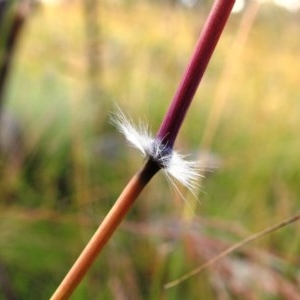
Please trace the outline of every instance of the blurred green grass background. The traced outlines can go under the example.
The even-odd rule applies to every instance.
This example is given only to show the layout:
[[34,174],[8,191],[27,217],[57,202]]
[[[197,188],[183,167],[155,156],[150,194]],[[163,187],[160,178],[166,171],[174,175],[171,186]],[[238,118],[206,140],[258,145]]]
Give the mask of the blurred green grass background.
[[[32,14],[21,37],[6,93],[6,105],[18,118],[23,128],[24,144],[24,161],[22,167],[17,169],[7,162],[1,161],[0,276],[11,290],[12,299],[45,299],[49,297],[74,261],[129,179],[139,168],[143,161],[136,151],[128,147],[122,137],[109,123],[109,112],[113,111],[115,102],[134,120],[144,119],[149,121],[151,129],[155,133],[171,100],[209,9],[209,5],[190,9],[168,3],[124,1],[103,2],[99,3],[99,32],[92,37],[95,47],[99,49],[99,69],[90,75],[85,19],[82,3],[72,2],[56,6],[41,7]],[[154,178],[71,299],[183,299],[257,299],[290,299],[273,284],[271,291],[261,288],[255,280],[242,286],[240,293],[229,281],[230,275],[214,266],[171,290],[163,290],[163,284],[180,276],[251,232],[256,232],[299,211],[300,207],[300,147],[299,130],[300,106],[299,13],[293,15],[269,5],[252,6],[239,15],[232,15],[207,70],[177,141],[176,147],[183,153],[192,153],[196,157],[200,150],[209,150],[221,159],[220,167],[207,175],[201,183],[200,203],[188,195],[185,203],[172,189],[161,174]],[[281,279],[297,285],[300,245],[299,224],[294,224],[247,247],[248,251],[260,251],[279,258]],[[260,263],[267,270],[274,268],[261,258],[254,258],[246,252],[241,254],[245,262]],[[8,299],[7,292],[1,290],[0,299]],[[225,288],[217,284],[217,279],[221,281]]]

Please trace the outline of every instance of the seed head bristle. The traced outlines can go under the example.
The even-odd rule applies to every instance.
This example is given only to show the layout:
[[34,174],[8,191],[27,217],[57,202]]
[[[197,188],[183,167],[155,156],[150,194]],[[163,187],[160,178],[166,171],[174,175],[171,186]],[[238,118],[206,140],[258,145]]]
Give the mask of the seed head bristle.
[[[199,185],[199,178],[203,176],[200,174],[201,168],[201,163],[198,161],[189,161],[184,159],[186,156],[180,154],[164,144],[157,138],[152,138],[149,129],[145,122],[140,121],[137,129],[132,120],[126,117],[119,107],[117,105],[117,112],[113,113],[111,119],[111,123],[115,125],[119,131],[123,134],[130,145],[141,151],[142,155],[146,158],[151,159],[161,167],[166,174],[167,178],[170,179],[170,176],[190,190],[195,195]],[[173,185],[175,183],[171,180]]]

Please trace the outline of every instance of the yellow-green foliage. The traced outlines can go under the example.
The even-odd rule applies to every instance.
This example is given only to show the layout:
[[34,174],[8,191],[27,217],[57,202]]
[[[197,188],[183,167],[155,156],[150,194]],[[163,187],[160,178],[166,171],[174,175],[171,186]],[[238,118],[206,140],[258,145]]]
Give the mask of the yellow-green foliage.
[[[84,16],[81,3],[67,3],[59,6],[38,8],[28,21],[19,43],[6,95],[6,104],[18,116],[24,132],[25,160],[22,169],[11,171],[9,164],[1,163],[1,170],[0,266],[4,266],[17,299],[47,299],[73,262],[130,177],[137,171],[142,162],[135,150],[128,148],[122,138],[108,123],[108,115],[116,103],[135,120],[146,119],[155,133],[176,89],[208,11],[207,6],[188,9],[176,5],[145,2],[99,1],[99,35],[94,37],[95,44],[99,46],[100,69],[93,79],[97,84],[93,86],[88,75],[87,45]],[[222,220],[225,224],[243,227],[243,234],[232,237],[224,226],[219,226],[218,240],[232,243],[245,236],[244,232],[254,232],[285,218],[300,209],[300,146],[299,131],[300,109],[300,72],[299,15],[292,15],[263,4],[258,11],[243,44],[238,32],[243,30],[241,21],[244,15],[232,16],[219,43],[180,133],[176,147],[184,153],[192,152],[194,156],[203,147],[219,156],[222,164],[202,181],[202,189],[199,193],[200,204],[187,194],[185,203],[168,185],[160,173],[141,196],[121,228],[114,236],[101,256],[75,294],[74,299],[218,299],[212,285],[214,272],[206,271],[171,291],[163,291],[162,287],[164,283],[199,265],[207,256],[201,254],[209,245],[205,243],[196,246],[188,241],[190,237],[184,230],[194,220]],[[299,252],[299,225],[295,224],[260,241],[259,246],[280,256],[285,263],[286,270],[291,270]],[[199,226],[192,230],[199,237],[217,237],[199,221]],[[259,288],[254,286],[258,299],[269,299]],[[247,247],[257,249],[258,244]],[[220,278],[226,283],[226,275]]]

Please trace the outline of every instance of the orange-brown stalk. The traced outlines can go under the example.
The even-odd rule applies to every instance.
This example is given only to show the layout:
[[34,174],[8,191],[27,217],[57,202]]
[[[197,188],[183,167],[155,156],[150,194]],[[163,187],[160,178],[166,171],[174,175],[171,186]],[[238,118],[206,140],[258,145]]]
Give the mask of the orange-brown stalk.
[[144,168],[131,179],[119,197],[114,205],[82,252],[51,298],[51,300],[59,300],[68,299],[69,297],[80,282],[94,261],[101,250],[105,245],[128,211],[137,198],[140,193],[146,185],[159,169],[159,167],[155,162],[150,159],[145,165]]

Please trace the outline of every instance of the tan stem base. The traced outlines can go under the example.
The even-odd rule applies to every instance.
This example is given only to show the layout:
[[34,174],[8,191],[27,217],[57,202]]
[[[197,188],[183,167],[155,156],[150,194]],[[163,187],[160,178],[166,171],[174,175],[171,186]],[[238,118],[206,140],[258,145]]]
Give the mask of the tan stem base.
[[55,292],[51,298],[51,300],[57,300],[68,299],[96,258],[126,214],[144,187],[144,184],[141,183],[139,175],[135,175],[129,182],[116,202],[87,245]]

